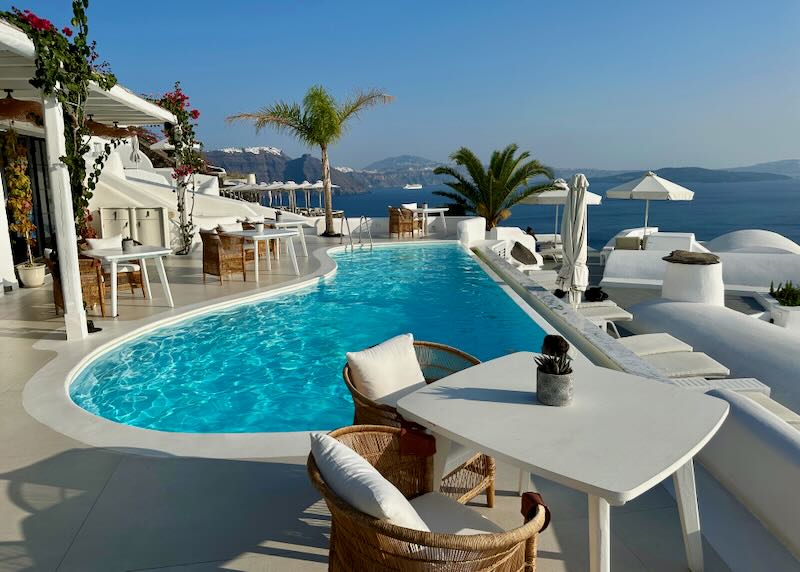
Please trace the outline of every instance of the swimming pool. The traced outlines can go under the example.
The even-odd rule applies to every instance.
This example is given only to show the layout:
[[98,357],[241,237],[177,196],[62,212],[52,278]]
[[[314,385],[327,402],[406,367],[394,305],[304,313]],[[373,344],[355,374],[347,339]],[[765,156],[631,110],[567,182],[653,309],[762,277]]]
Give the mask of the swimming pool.
[[206,433],[276,432],[330,429],[352,423],[352,403],[340,375],[346,352],[364,348],[401,333],[412,332],[416,339],[434,341],[456,346],[484,361],[517,350],[539,350],[544,332],[459,245],[448,244],[385,247],[332,255],[339,268],[333,277],[302,290],[207,314],[149,332],[100,355],[80,372],[68,389],[74,403],[94,414],[126,425],[171,432]]

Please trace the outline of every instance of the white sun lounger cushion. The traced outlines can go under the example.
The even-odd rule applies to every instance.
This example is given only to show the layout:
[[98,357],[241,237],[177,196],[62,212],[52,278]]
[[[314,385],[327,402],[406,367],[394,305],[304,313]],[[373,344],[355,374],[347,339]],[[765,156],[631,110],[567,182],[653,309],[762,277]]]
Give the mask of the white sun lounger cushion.
[[401,204],[401,207],[409,210],[413,210],[417,209],[418,206],[416,202],[412,203],[405,203]]
[[666,333],[653,333],[647,334],[634,335],[618,339],[620,343],[639,356],[645,356],[664,353],[675,352],[691,352],[693,348],[684,342]]
[[[348,352],[346,356],[351,372],[353,383],[358,391],[368,398],[376,400],[421,383],[424,383],[425,379],[414,350],[413,343],[413,337],[410,333],[395,337],[375,346],[359,352]],[[402,395],[398,395],[394,400],[395,404]]]
[[411,504],[428,527],[431,532],[465,535],[495,533],[505,532],[502,528],[476,511],[440,493],[432,492],[417,497],[410,501]]
[[326,485],[351,506],[377,519],[388,520],[399,526],[416,530],[429,531],[429,528],[411,504],[395,486],[385,478],[366,460],[344,444],[328,435],[313,432],[310,437],[312,454]]
[[670,352],[643,356],[640,358],[663,372],[670,378],[697,377],[725,377],[731,373],[729,369],[706,354],[701,352]]

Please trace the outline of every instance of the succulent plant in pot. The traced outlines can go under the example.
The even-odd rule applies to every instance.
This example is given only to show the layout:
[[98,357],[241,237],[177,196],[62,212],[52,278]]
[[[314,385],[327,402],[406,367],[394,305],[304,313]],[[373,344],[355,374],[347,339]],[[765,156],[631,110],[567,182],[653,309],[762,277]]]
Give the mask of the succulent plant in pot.
[[785,283],[779,283],[776,288],[772,282],[770,286],[770,294],[778,303],[771,306],[771,321],[776,324],[783,327],[795,330],[800,330],[800,287],[794,285],[792,281],[788,281]]
[[545,405],[558,406],[565,406],[571,403],[574,391],[572,362],[568,354],[569,344],[563,337],[550,335],[545,337],[542,349],[542,355],[536,357],[537,371],[537,400]]

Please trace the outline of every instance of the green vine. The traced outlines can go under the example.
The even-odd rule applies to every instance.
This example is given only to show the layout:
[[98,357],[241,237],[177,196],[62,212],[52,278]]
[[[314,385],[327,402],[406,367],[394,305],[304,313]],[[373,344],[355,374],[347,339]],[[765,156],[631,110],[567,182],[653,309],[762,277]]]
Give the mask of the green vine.
[[95,42],[88,39],[88,21],[86,13],[89,4],[88,0],[72,0],[73,14],[69,26],[58,30],[49,20],[39,17],[28,10],[21,11],[15,7],[9,12],[1,13],[3,17],[23,30],[33,42],[36,50],[36,70],[31,85],[41,90],[45,96],[54,96],[63,107],[66,154],[59,158],[68,168],[77,232],[85,236],[89,230],[87,218],[88,205],[106,158],[112,147],[106,146],[108,150],[103,159],[97,158],[93,168],[88,175],[84,157],[90,150],[90,133],[86,123],[85,107],[88,98],[90,82],[95,82],[103,91],[111,88],[118,82],[105,63],[99,63]]
[[37,229],[30,219],[33,206],[31,181],[28,175],[28,163],[26,147],[18,142],[16,131],[12,128],[6,132],[3,148],[3,164],[6,180],[9,207],[12,215],[13,223],[8,226],[10,230],[24,236],[27,250],[28,265],[32,266],[34,262],[31,246],[33,241],[31,234]]

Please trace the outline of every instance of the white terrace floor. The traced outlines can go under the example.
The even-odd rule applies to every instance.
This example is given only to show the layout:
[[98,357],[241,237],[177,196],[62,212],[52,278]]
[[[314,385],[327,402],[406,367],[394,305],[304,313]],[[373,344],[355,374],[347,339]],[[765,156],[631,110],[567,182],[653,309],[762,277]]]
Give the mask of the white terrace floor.
[[[307,480],[304,457],[234,460],[154,456],[93,448],[55,432],[26,414],[21,399],[24,383],[54,356],[63,343],[62,322],[53,313],[49,288],[15,292],[0,300],[0,572],[33,571],[97,572],[147,571],[172,572],[325,570],[329,515]],[[612,512],[612,559],[615,571],[686,570],[677,510],[671,496],[660,486],[637,500]],[[587,570],[587,513],[585,496],[538,478],[534,484],[554,511],[553,524],[540,541],[538,571]],[[254,283],[235,280],[222,287],[211,280],[203,285],[198,258],[171,258],[167,265],[178,311],[199,302],[254,291]],[[94,335],[111,336],[150,316],[169,314],[156,283],[152,303],[122,293],[118,320],[95,320],[105,331]],[[514,492],[517,471],[502,465],[499,469],[499,495],[496,509],[480,509],[501,525],[511,527],[520,524],[519,501]],[[295,280],[284,256],[272,275],[262,274],[262,289]],[[706,570],[727,570],[712,548],[705,544]],[[324,258],[299,259],[303,275],[324,269]],[[323,241],[313,238],[309,245],[315,252]]]

